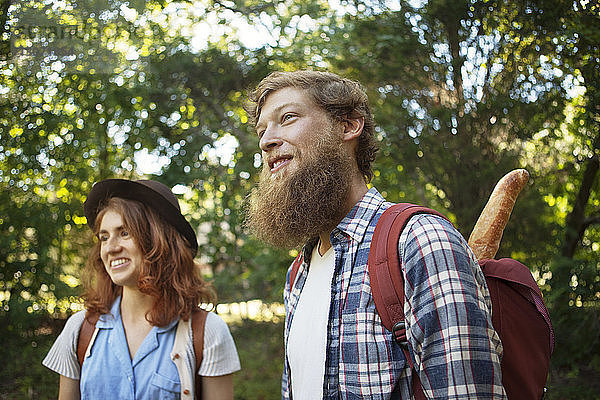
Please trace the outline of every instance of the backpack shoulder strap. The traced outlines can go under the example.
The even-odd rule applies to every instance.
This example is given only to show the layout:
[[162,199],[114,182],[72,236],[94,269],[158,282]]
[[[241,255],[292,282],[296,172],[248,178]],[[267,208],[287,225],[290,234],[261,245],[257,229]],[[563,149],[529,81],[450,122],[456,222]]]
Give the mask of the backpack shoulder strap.
[[194,377],[195,385],[195,394],[196,399],[201,399],[202,395],[202,381],[198,374],[203,357],[203,351],[205,324],[208,312],[202,309],[197,309],[192,313],[191,322],[193,341],[193,345],[195,357],[195,373]]
[[293,261],[290,273],[289,283],[290,291],[292,287],[293,289],[294,282],[300,267],[303,261],[303,251],[301,251]]
[[86,352],[92,338],[99,315],[95,314],[90,315],[90,313],[86,311],[86,315],[80,328],[78,340],[77,345],[77,358],[81,369],[83,364],[85,357]]
[[380,217],[375,228],[370,247],[368,259],[368,270],[372,295],[376,308],[384,326],[393,333],[395,339],[401,348],[412,371],[412,386],[415,399],[422,400],[426,398],[424,394],[420,380],[408,351],[408,344],[406,333],[405,317],[403,312],[404,298],[404,281],[399,261],[398,244],[401,233],[411,217],[417,214],[432,214],[447,218],[435,210],[408,203],[399,203],[388,208]]
[[[394,333],[397,342],[401,345],[406,342],[403,307],[404,301],[404,282],[399,262],[398,247],[398,240],[404,228],[411,217],[417,214],[432,214],[440,216],[446,219],[446,217],[434,210],[424,207],[408,203],[399,203],[388,208],[380,217],[375,228],[370,247],[368,259],[368,270],[373,298],[378,312],[385,327]],[[399,337],[404,329],[403,338]]]

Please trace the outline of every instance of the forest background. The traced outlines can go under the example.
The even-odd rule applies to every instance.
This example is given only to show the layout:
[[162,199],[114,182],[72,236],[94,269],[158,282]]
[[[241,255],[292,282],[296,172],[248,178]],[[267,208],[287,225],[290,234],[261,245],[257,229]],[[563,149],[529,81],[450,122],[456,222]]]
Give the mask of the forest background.
[[[153,178],[173,187],[200,239],[200,261],[205,276],[215,284],[224,307],[241,356],[243,371],[236,375],[236,399],[279,399],[282,347],[281,297],[286,269],[296,252],[281,251],[259,243],[243,229],[245,199],[256,180],[261,163],[258,142],[243,107],[247,91],[271,71],[304,68],[332,71],[362,82],[369,93],[381,145],[373,183],[389,200],[417,202],[444,211],[467,237],[497,180],[512,168],[527,168],[532,178],[515,206],[498,255],[514,257],[530,267],[543,291],[556,332],[556,347],[550,372],[548,399],[600,399],[600,8],[596,1],[542,0],[283,1],[57,0],[2,1],[0,28],[0,306],[1,370],[0,399],[56,399],[58,376],[41,366],[41,360],[70,314],[79,309],[79,275],[92,239],[81,206],[93,183],[106,177]],[[247,312],[248,305],[258,305],[259,312]]]

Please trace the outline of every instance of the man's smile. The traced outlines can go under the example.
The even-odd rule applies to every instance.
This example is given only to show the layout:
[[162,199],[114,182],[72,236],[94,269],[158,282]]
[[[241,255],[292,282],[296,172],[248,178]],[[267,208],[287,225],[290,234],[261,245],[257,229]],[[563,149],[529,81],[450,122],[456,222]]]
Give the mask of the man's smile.
[[268,161],[268,163],[271,173],[274,173],[282,169],[287,165],[289,164],[293,157],[289,155],[282,155],[284,156],[271,157]]

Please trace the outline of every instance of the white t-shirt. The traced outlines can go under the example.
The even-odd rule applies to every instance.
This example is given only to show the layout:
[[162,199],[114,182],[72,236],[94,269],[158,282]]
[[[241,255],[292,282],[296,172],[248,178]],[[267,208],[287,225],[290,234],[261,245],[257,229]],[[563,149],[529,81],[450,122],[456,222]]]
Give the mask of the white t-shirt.
[[287,346],[287,355],[291,373],[292,397],[296,400],[312,400],[322,398],[327,340],[327,330],[331,297],[331,285],[333,277],[335,258],[335,253],[332,247],[322,256],[318,253],[318,244],[313,251],[307,277],[304,285],[291,323]]

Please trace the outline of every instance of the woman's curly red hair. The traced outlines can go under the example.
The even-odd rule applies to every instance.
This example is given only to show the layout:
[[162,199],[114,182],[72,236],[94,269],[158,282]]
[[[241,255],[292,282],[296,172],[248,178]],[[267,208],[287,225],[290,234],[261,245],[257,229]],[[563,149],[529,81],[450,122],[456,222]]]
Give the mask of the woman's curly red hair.
[[[146,316],[147,320],[154,326],[165,326],[178,317],[187,320],[200,303],[215,304],[216,296],[212,286],[203,280],[200,274],[199,265],[194,261],[193,252],[186,240],[175,228],[166,222],[151,208],[138,201],[114,197],[109,199],[96,218],[93,232],[97,236],[103,216],[109,209],[121,215],[124,226],[139,246],[144,256],[138,280],[138,287],[141,292],[154,298],[153,306]],[[100,242],[96,241],[90,252],[83,275],[84,292],[83,297],[86,309],[92,314],[107,314],[115,300],[122,292],[122,287],[113,283],[105,268],[100,256]]]

